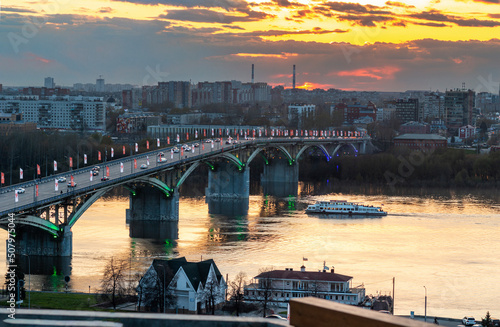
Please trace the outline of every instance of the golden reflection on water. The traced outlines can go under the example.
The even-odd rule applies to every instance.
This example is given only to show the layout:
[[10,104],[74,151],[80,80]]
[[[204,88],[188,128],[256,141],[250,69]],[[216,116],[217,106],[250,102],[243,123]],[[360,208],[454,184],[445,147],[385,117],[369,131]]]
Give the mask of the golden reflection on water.
[[[307,270],[321,269],[324,261],[338,273],[354,277],[353,285],[365,284],[368,294],[388,294],[392,292],[392,277],[396,277],[396,314],[423,313],[424,284],[428,291],[428,315],[459,317],[466,315],[484,316],[486,311],[498,308],[500,253],[500,211],[496,198],[447,192],[443,194],[397,196],[349,194],[305,195],[294,198],[277,199],[259,195],[250,197],[247,215],[228,215],[209,213],[209,207],[204,198],[181,197],[178,230],[168,225],[143,226],[145,235],[158,235],[158,228],[165,236],[161,239],[129,238],[130,229],[125,222],[125,211],[128,207],[128,198],[103,199],[95,203],[73,227],[73,257],[71,263],[71,288],[87,292],[89,284],[96,291],[106,261],[112,256],[129,260],[134,271],[144,271],[154,258],[168,258],[184,256],[193,261],[203,258],[213,258],[224,275],[228,274],[230,279],[243,270],[251,277],[255,276],[262,267],[273,266],[278,269],[290,268],[299,269],[303,257],[308,257]],[[307,215],[303,212],[307,205],[321,199],[342,199],[377,206],[383,204],[389,216],[378,218],[328,218]],[[31,279],[35,289],[48,282],[46,276],[35,276]],[[225,203],[219,207],[237,213],[238,207]],[[300,186],[308,194],[315,193],[308,187]],[[5,251],[4,242],[0,250]]]

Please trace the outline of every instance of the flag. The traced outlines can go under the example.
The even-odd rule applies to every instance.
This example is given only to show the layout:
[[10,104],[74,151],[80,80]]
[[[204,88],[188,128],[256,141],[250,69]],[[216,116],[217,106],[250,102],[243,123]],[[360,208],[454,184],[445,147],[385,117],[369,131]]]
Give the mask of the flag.
[[147,161],[147,165],[148,167],[150,163],[149,162],[149,157],[148,156],[146,157]]
[[198,137],[198,132],[196,129],[195,134],[195,139],[199,138]]
[[106,176],[109,177],[110,175],[110,171],[109,166],[106,166]]
[[37,174],[40,175],[41,175],[40,165],[37,164]]
[[272,129],[271,132],[271,136],[274,137],[274,129]]
[[74,182],[74,178],[72,174],[71,179],[71,187],[74,187],[75,186]]
[[173,149],[171,149],[171,159],[173,159],[173,155],[174,153]]
[[239,134],[237,134],[237,141],[239,141]]
[[149,140],[148,139],[146,144],[147,146],[148,151],[149,149]]
[[123,155],[127,154],[126,153],[126,149],[124,145],[123,144],[122,149]]
[[138,152],[138,145],[139,144],[135,143],[135,152]]
[[98,161],[101,161],[101,153],[102,152],[98,151]]
[[214,130],[212,127],[211,132],[213,138],[214,135]]
[[204,150],[204,144],[202,144],[202,150]]
[[170,137],[167,137],[167,144],[170,145]]
[[259,137],[262,137],[262,131],[263,130],[259,129]]
[[138,160],[134,159],[134,169],[137,169],[137,161]]
[[214,144],[212,139],[211,144],[211,148],[214,148]]
[[189,134],[187,131],[186,136],[186,140],[189,140]]
[[84,164],[87,164],[87,156],[88,155],[84,154]]
[[177,143],[181,142],[180,141],[180,137],[179,134],[177,134],[176,139]]
[[20,179],[23,179],[23,170],[24,169],[20,168]]
[[73,161],[72,157],[69,157],[69,167],[72,168],[73,166]]
[[5,177],[3,172],[1,172],[0,175],[1,175],[1,179],[0,183],[3,184],[5,183]]
[[184,148],[181,147],[181,152],[180,150],[181,156],[181,158],[184,154]]
[[94,172],[90,171],[90,180],[92,183],[93,179],[93,173]]
[[157,138],[157,147],[160,147],[160,140],[161,139]]
[[15,202],[18,202],[19,200],[18,192],[19,191],[15,190]]
[[36,195],[34,196],[38,197],[39,193],[38,190],[38,186],[39,188],[38,184],[35,185]]
[[203,137],[206,137],[206,129],[203,129]]
[[57,170],[57,161],[54,160],[54,164],[53,162],[54,166],[54,172],[58,171]]
[[255,137],[255,129],[253,129],[252,133],[252,137]]
[[55,179],[55,191],[58,191],[58,181],[59,180]]
[[114,148],[111,148],[111,158],[114,158]]
[[124,170],[124,166],[122,162],[120,164],[120,171],[122,174]]
[[192,153],[196,152],[195,151],[195,147],[193,145],[192,149]]

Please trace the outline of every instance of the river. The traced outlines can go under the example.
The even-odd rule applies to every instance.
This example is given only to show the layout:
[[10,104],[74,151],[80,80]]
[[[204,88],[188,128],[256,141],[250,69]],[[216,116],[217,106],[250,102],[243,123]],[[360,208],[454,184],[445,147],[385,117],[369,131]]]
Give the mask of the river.
[[[36,290],[64,290],[64,275],[70,275],[69,289],[83,292],[97,292],[105,264],[110,257],[122,258],[132,262],[131,276],[147,270],[153,258],[170,258],[184,256],[191,261],[213,258],[224,276],[232,278],[240,271],[246,272],[249,278],[258,274],[259,269],[266,267],[298,269],[304,263],[308,271],[322,269],[324,262],[337,273],[353,276],[353,286],[364,284],[367,294],[391,294],[395,276],[395,314],[407,315],[412,311],[423,316],[425,291],[427,290],[427,316],[460,318],[466,315],[483,318],[488,310],[495,317],[500,316],[500,255],[500,202],[496,191],[481,191],[419,190],[392,195],[374,190],[346,190],[339,192],[321,185],[299,183],[299,197],[277,198],[261,195],[251,195],[247,215],[238,214],[238,209],[222,205],[229,215],[209,214],[208,205],[203,197],[181,196],[179,222],[160,226],[133,226],[134,237],[130,237],[130,227],[125,222],[125,211],[128,207],[128,198],[119,196],[100,199],[86,212],[73,228],[73,258],[68,262],[40,262],[34,258],[31,263],[31,287]],[[389,216],[379,218],[327,218],[305,215],[304,210],[306,206],[318,200],[335,198],[375,205],[383,205]],[[5,252],[5,242],[1,242],[0,251]]]

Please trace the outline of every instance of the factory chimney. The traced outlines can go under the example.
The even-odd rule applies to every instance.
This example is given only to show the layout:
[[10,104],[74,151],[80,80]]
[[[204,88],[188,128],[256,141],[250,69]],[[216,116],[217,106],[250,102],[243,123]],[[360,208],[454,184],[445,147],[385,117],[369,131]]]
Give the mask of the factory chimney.
[[296,75],[295,70],[295,65],[293,65],[293,89],[295,89],[296,83],[296,78],[295,80]]
[[254,84],[254,64],[252,64],[252,73],[251,74],[252,84]]

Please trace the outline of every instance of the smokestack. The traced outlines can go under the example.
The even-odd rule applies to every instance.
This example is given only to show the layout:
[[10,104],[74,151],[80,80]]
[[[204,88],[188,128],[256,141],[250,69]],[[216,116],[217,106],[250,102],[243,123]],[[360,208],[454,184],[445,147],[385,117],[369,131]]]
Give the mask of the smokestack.
[[252,84],[254,84],[254,64],[252,64],[252,75],[251,73]]
[[295,65],[293,65],[293,89],[295,89],[296,83],[295,79],[296,75],[295,70]]

